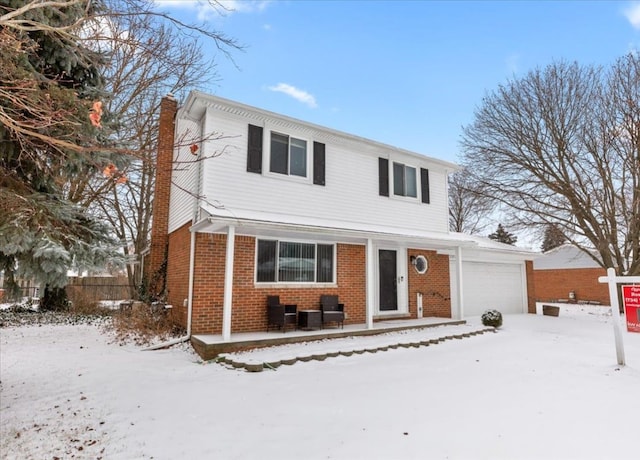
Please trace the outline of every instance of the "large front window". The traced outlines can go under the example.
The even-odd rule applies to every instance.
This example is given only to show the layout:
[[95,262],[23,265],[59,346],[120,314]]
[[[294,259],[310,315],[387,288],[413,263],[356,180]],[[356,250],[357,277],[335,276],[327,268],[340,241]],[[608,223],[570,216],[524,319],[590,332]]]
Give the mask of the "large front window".
[[257,257],[256,278],[257,282],[277,282],[332,283],[334,278],[334,245],[330,244],[302,243],[271,240],[258,240],[257,251]]
[[274,173],[303,177],[307,177],[307,141],[299,139],[271,131],[270,171]]
[[398,196],[417,197],[417,189],[416,168],[404,165],[404,164],[393,162],[393,174],[394,194]]

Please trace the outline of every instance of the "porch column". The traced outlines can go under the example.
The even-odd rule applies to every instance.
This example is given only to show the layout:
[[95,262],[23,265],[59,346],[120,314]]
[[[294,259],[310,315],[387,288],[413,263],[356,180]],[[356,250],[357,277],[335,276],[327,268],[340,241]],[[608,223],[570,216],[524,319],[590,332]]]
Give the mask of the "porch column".
[[367,239],[366,250],[366,325],[367,329],[373,329],[373,316],[375,300],[375,256],[374,247],[372,239]]
[[232,299],[233,289],[233,281],[235,242],[235,226],[229,225],[227,234],[225,268],[224,288],[223,307],[223,318],[222,331],[223,341],[227,342],[231,340]]
[[458,319],[464,319],[464,308],[463,285],[462,258],[462,247],[458,246],[456,249],[456,266],[457,282],[458,308]]

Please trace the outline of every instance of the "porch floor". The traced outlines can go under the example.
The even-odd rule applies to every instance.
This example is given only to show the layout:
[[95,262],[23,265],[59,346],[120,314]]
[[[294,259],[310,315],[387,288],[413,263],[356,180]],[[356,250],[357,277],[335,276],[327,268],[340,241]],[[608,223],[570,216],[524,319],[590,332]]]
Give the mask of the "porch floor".
[[442,318],[429,317],[418,319],[395,319],[375,321],[372,329],[367,329],[365,324],[357,324],[345,325],[344,328],[335,327],[316,330],[296,330],[290,329],[285,332],[278,330],[266,332],[234,333],[229,341],[224,341],[221,335],[198,334],[191,336],[191,343],[198,354],[205,360],[214,359],[220,354],[265,347],[280,345],[349,337],[377,335],[392,332],[446,326],[464,325],[467,321]]

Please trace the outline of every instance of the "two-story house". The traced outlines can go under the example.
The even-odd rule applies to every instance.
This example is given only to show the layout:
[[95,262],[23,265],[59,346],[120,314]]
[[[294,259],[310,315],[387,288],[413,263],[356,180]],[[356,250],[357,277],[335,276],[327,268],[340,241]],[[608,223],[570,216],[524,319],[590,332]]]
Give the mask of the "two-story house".
[[146,265],[151,277],[166,262],[166,294],[175,318],[194,334],[219,334],[227,340],[235,333],[267,330],[266,301],[268,295],[279,295],[282,302],[298,305],[298,309],[317,309],[322,294],[336,294],[345,305],[346,323],[370,327],[379,320],[429,317],[462,318],[494,307],[504,313],[536,311],[527,286],[531,280],[531,253],[482,238],[448,232],[447,176],[458,167],[454,164],[200,92],[192,92],[180,108],[170,95],[162,100],[152,246]]

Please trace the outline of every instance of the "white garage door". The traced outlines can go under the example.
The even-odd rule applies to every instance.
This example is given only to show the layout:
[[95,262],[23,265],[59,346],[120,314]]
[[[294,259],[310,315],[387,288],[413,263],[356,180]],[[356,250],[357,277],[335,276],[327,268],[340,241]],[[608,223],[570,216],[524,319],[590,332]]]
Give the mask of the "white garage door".
[[473,262],[463,262],[463,284],[464,306],[464,316],[475,316],[480,315],[488,309],[496,309],[503,313],[525,313],[525,299],[526,286],[523,280],[523,269],[521,264],[508,264]]

